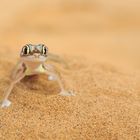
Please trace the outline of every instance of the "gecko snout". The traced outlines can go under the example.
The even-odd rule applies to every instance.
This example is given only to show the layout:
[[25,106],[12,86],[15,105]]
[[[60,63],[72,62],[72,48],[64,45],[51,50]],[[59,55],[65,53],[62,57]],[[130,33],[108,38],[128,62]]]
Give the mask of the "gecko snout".
[[38,53],[34,53],[34,56],[37,58],[39,58],[40,54]]

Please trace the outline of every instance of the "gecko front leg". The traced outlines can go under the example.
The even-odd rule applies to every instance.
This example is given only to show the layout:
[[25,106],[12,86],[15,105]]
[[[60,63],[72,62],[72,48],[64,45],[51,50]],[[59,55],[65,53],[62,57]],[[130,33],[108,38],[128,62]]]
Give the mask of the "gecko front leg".
[[16,83],[17,83],[22,79],[25,77],[24,71],[24,67],[21,65],[22,67],[19,66],[17,70],[16,68],[16,71],[13,76],[12,79],[12,80],[9,87],[5,92],[4,97],[0,106],[3,108],[4,107],[8,107],[12,104],[11,103],[8,99],[9,96]]
[[43,65],[46,71],[45,73],[48,75],[53,77],[58,83],[61,90],[61,92],[59,94],[63,96],[75,96],[75,94],[73,92],[65,90],[65,89],[61,80],[57,73],[51,65],[43,64],[45,65]]

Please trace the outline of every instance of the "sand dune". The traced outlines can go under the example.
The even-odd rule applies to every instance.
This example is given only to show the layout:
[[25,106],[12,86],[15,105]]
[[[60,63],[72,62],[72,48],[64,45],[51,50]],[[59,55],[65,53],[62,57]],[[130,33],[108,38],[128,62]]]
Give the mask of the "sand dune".
[[[63,68],[63,73],[61,73],[64,80],[65,85],[67,89],[72,89],[77,92],[75,97],[63,97],[58,95],[59,88],[55,82],[48,82],[46,76],[42,76],[35,82],[27,81],[22,82],[16,86],[11,95],[10,98],[13,103],[11,107],[7,109],[1,109],[0,112],[0,135],[0,139],[135,139],[140,137],[140,131],[139,127],[140,123],[140,116],[139,118],[140,107],[139,98],[140,100],[139,91],[139,85],[140,79],[137,75],[131,74],[126,74],[120,71],[112,65],[99,63],[91,65],[84,61],[79,63],[79,58],[74,58],[69,62],[71,69],[68,70]],[[1,78],[1,94],[8,85],[9,81],[7,77],[4,76],[10,72],[9,68],[10,66],[10,70],[14,64],[10,62],[6,66],[7,61],[0,64],[2,67],[0,71],[2,75]]]
[[27,43],[44,43],[48,45],[50,52],[57,54],[66,60],[69,66],[69,70],[62,65],[50,62],[58,67],[66,89],[75,90],[76,96],[72,97],[63,97],[58,95],[60,89],[56,82],[50,82],[45,75],[41,75],[36,79],[25,79],[16,85],[10,97],[12,103],[11,107],[4,109],[0,109],[0,140],[62,140],[60,139],[69,140],[131,140],[140,139],[140,66],[139,61],[140,57],[139,53],[140,49],[139,33],[139,19],[140,11],[138,0],[130,1],[123,1],[119,0],[115,2],[107,0],[105,2],[101,0],[97,1],[70,1],[66,2],[62,0],[56,0],[52,3],[45,0],[37,1],[20,1],[14,0],[12,4],[6,1],[0,7],[0,13],[1,17],[0,30],[0,98],[1,98],[10,81],[9,76],[18,59],[21,47]]

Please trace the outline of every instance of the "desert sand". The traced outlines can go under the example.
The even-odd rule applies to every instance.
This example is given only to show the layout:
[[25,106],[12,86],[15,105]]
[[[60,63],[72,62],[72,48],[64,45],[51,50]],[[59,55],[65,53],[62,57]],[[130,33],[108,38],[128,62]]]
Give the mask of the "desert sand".
[[42,0],[38,1],[19,1],[15,0],[11,2],[6,1],[1,5],[0,32],[0,95],[1,99],[10,82],[9,76],[16,63],[18,60],[20,51],[23,45],[27,43],[34,43],[32,44],[44,43],[49,47],[49,51],[62,57],[68,64],[70,68],[65,68],[62,64],[58,64],[53,62],[48,62],[58,67],[66,89],[75,91],[76,96],[70,97],[58,96],[60,90],[56,82],[52,81],[48,81],[46,76],[42,75],[37,79],[23,80],[16,85],[9,98],[13,104],[8,108],[0,108],[0,140],[140,140],[140,62],[140,43],[139,39],[140,33],[140,22],[139,18],[140,14],[139,0],[129,1],[112,1],[106,0],[105,2],[101,0],[97,1],[70,1],[66,2],[62,0],[56,0],[53,2],[49,2]]

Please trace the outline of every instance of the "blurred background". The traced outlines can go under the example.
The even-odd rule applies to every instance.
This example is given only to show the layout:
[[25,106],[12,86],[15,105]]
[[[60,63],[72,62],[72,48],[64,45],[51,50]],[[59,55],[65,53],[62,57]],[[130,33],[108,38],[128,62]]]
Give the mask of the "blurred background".
[[108,0],[55,0],[51,1],[47,0],[11,0],[13,1],[5,0],[0,0],[1,4],[0,5],[0,53],[2,57],[10,59],[13,57],[17,58],[20,50],[23,45],[27,43],[34,43],[32,44],[45,43],[49,47],[50,51],[61,55],[64,54],[71,56],[79,56],[85,58],[94,63],[99,62],[112,64],[117,66],[125,70],[136,71],[140,70],[140,26],[140,0],[118,0],[116,1]]

